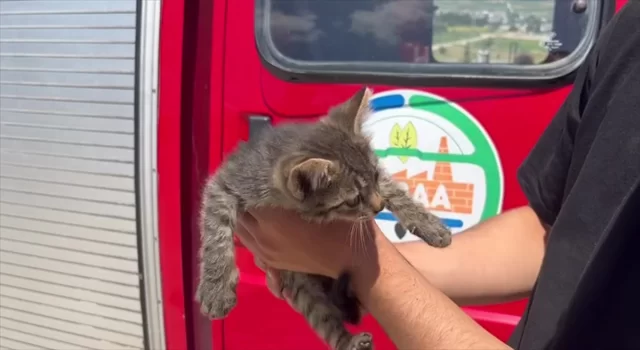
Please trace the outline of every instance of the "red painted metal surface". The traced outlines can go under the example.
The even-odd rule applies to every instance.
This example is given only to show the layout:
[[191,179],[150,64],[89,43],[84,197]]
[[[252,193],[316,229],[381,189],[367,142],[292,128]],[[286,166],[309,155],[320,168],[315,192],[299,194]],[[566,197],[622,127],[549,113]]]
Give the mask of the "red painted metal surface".
[[[280,80],[261,66],[254,42],[253,21],[253,14],[246,9],[251,5],[251,1],[237,1],[227,7],[227,29],[228,43],[226,47],[223,150],[225,154],[232,151],[240,139],[245,140],[248,134],[247,116],[251,114],[271,115],[275,123],[285,122],[293,118],[315,118],[325,112],[328,107],[348,98],[360,86],[351,84],[294,84]],[[505,180],[505,195],[503,208],[507,209],[526,203],[517,183],[515,174],[517,168],[569,91],[569,86],[559,89],[501,90],[470,88],[427,88],[422,90],[432,92],[458,103],[476,117],[492,137],[501,157]],[[305,349],[325,349],[324,345],[309,328],[303,319],[284,303],[274,298],[265,287],[263,273],[255,267],[250,252],[239,246],[237,260],[241,270],[238,305],[224,322],[225,340],[225,349],[236,350],[254,348],[280,350],[297,350],[304,344]],[[511,333],[525,305],[524,301],[492,306],[467,308],[467,312],[483,326],[505,341]],[[378,349],[393,349],[393,345],[373,319],[369,316],[358,329],[365,329],[375,334]],[[372,86],[376,92],[394,88],[390,86]],[[527,113],[522,112],[522,106],[527,106]]]
[[[208,172],[213,172],[218,166],[222,160],[222,136],[225,130],[223,109],[224,87],[223,83],[225,75],[224,65],[226,57],[223,53],[225,52],[226,15],[227,1],[213,1],[213,13],[211,47],[212,54],[211,59],[211,65],[209,78],[210,84],[210,97],[208,106],[210,113],[208,127],[209,150],[208,159]],[[224,349],[224,321],[215,321],[212,323],[213,349]]]
[[221,337],[212,337],[212,329],[211,322],[201,314],[194,297],[198,279],[198,269],[197,252],[200,245],[198,221],[201,191],[209,170],[209,155],[217,156],[221,153],[216,144],[220,128],[216,126],[210,130],[210,125],[215,125],[216,114],[211,108],[212,101],[216,99],[213,88],[221,83],[221,76],[213,77],[213,62],[216,56],[212,54],[214,37],[220,36],[213,24],[224,20],[223,14],[214,12],[214,6],[220,1],[185,1],[185,47],[184,51],[185,61],[183,68],[183,114],[182,133],[183,137],[182,150],[183,193],[182,204],[186,212],[183,218],[183,234],[185,274],[186,310],[188,329],[190,338],[189,349],[205,349],[221,347]]
[[158,155],[158,208],[160,257],[162,280],[162,292],[166,345],[167,350],[187,350],[187,326],[185,322],[185,302],[183,265],[181,228],[183,218],[181,204],[181,128],[183,41],[184,7],[183,0],[163,0],[161,15],[159,73],[159,96]]
[[[211,323],[199,315],[198,307],[193,301],[193,290],[197,280],[196,253],[199,242],[196,221],[200,192],[205,176],[215,170],[224,156],[233,150],[240,140],[246,140],[248,135],[248,116],[254,114],[271,116],[276,124],[297,118],[313,119],[324,113],[328,107],[345,99],[360,86],[353,84],[295,84],[281,80],[268,72],[261,62],[255,45],[253,0],[197,0],[189,3],[184,0],[163,0],[162,44],[161,49],[159,159],[160,224],[164,306],[168,349],[202,349],[211,348],[231,350],[259,349],[270,350],[326,349],[324,345],[310,329],[302,318],[284,303],[274,298],[266,289],[263,273],[255,267],[251,253],[241,246],[237,250],[237,261],[241,271],[238,305],[226,320]],[[569,92],[570,86],[560,88],[528,89],[452,88],[413,88],[433,93],[458,103],[475,117],[491,136],[500,155],[504,176],[503,211],[526,203],[515,177],[517,168]],[[512,303],[464,309],[481,325],[504,341],[509,337],[525,306],[526,300]],[[378,349],[394,349],[393,345],[373,319],[369,316],[358,329],[365,329],[375,334]],[[378,92],[402,86],[371,86]],[[618,0],[616,4],[618,9],[626,0]]]

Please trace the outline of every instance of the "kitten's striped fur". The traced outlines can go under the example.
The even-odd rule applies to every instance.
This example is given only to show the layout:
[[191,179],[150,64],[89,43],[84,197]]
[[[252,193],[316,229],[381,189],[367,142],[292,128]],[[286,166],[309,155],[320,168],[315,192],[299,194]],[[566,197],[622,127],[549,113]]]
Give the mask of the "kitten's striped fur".
[[[204,189],[201,216],[200,282],[196,294],[203,313],[213,318],[223,318],[235,307],[238,272],[235,262],[233,238],[237,213],[249,208],[264,206],[277,206],[297,211],[305,220],[321,222],[338,218],[354,220],[371,218],[385,206],[395,214],[400,224],[432,246],[445,247],[451,243],[451,234],[438,218],[412,199],[380,169],[368,139],[362,134],[360,128],[368,112],[369,89],[363,88],[347,102],[332,109],[326,117],[315,123],[287,124],[265,131],[259,140],[241,144],[208,181]],[[283,287],[292,291],[293,305],[303,315],[314,330],[334,350],[367,350],[374,347],[369,333],[351,335],[344,326],[344,322],[358,323],[361,317],[358,303],[348,290],[349,276],[345,274],[339,281],[322,276],[283,271],[281,277]]]

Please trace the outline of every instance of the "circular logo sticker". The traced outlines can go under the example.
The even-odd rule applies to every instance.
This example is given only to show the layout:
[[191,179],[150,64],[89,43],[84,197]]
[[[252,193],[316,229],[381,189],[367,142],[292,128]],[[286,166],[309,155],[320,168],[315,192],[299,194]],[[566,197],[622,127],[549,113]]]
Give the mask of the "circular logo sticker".
[[[503,174],[498,154],[488,134],[472,115],[456,104],[436,95],[416,90],[393,90],[375,94],[370,101],[372,113],[364,125],[364,131],[371,136],[373,148],[389,174],[404,187],[410,196],[442,219],[454,234],[466,229],[500,212],[504,193]],[[419,240],[399,225],[394,215],[385,209],[377,215],[376,221],[388,238],[395,242]]]

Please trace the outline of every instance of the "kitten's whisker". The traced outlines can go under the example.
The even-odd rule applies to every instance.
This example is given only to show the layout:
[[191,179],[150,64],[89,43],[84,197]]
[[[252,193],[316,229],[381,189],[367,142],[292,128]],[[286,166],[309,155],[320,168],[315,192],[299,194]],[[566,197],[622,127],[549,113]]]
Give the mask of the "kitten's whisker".
[[350,241],[351,249],[352,253],[357,253],[358,249],[357,243],[357,221],[353,221],[352,224],[350,232]]
[[361,236],[362,228],[362,221],[358,221],[357,236],[358,242],[358,246],[360,250],[361,248],[364,254],[364,251],[362,243],[362,234]]
[[350,248],[353,248],[355,241],[355,224],[352,224],[350,231]]
[[349,232],[349,245],[350,249],[352,249],[354,245],[354,241],[355,239],[354,234],[355,226],[355,222],[353,222]]
[[371,238],[370,226],[366,223],[363,222],[363,226],[362,235],[363,242],[365,253],[365,254],[369,254],[368,253],[367,249],[368,245],[366,240]]
[[364,230],[366,226],[363,221],[359,221],[358,233],[359,243],[359,244],[362,248],[362,252],[366,258],[368,253],[365,239],[366,239]]
[[351,228],[349,234],[350,243],[350,247],[353,253],[357,253],[360,248],[361,244],[360,240],[360,233],[359,235],[361,222],[360,220],[353,220]]

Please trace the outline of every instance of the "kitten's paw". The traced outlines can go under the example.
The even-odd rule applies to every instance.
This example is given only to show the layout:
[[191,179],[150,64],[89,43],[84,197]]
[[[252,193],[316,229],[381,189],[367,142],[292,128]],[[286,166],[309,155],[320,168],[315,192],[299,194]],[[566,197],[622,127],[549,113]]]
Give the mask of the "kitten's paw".
[[201,313],[207,316],[211,319],[218,319],[226,317],[234,306],[236,305],[237,299],[235,288],[226,286],[220,289],[220,286],[210,283],[201,283],[198,287],[196,294],[196,299],[200,304]]
[[370,333],[363,333],[358,334],[353,336],[353,337],[349,343],[348,350],[372,350],[373,346],[372,337]]
[[447,227],[440,223],[436,224],[428,220],[426,220],[413,225],[409,225],[409,230],[411,233],[425,241],[428,244],[434,247],[441,248],[449,246],[451,243],[452,237],[452,233]]

